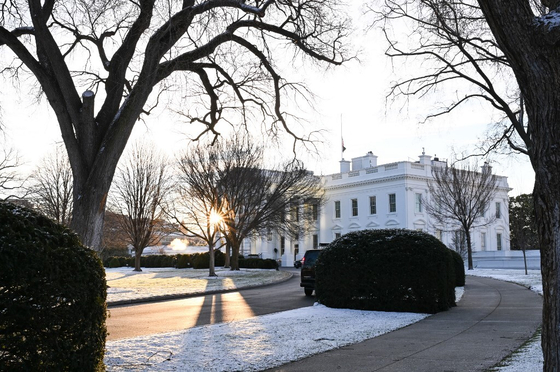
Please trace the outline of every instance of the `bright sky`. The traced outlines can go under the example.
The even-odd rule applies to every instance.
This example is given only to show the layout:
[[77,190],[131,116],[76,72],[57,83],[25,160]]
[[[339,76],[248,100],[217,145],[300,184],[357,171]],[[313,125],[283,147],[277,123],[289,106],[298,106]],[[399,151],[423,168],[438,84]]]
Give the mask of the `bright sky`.
[[[384,56],[385,42],[379,33],[373,31],[364,36],[359,30],[355,40],[357,48],[362,50],[359,61],[353,61],[344,66],[330,69],[326,73],[314,68],[293,68],[288,64],[284,73],[287,78],[291,75],[298,80],[304,80],[316,95],[315,110],[302,112],[295,108],[297,114],[306,118],[309,122],[304,130],[325,130],[319,156],[310,156],[302,152],[298,154],[315,174],[329,174],[338,172],[341,153],[341,127],[346,149],[344,156],[347,160],[364,155],[371,150],[378,158],[378,164],[407,160],[416,161],[424,148],[427,154],[445,159],[451,158],[453,153],[470,153],[481,142],[491,118],[485,108],[476,104],[465,106],[462,110],[426,124],[420,124],[432,101],[418,102],[412,101],[407,105],[402,102],[391,104],[385,97],[392,81],[397,80],[397,73],[406,66],[394,65]],[[28,88],[14,89],[4,86],[0,95],[2,117],[9,143],[20,151],[30,168],[49,152],[61,141],[59,128],[52,110],[43,102],[38,106],[28,94]],[[185,133],[189,133],[187,126],[176,119],[163,114],[147,117],[146,124],[138,122],[132,138],[149,138],[168,153],[179,151],[188,144]],[[509,196],[532,192],[534,176],[528,160],[522,156],[511,157],[493,156],[491,160],[495,173],[508,177],[509,184],[513,189]]]

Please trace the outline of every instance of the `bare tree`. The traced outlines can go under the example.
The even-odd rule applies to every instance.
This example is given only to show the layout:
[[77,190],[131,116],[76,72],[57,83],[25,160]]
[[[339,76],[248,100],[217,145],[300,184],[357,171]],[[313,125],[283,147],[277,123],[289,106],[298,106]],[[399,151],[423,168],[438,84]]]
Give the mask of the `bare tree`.
[[2,200],[15,199],[13,198],[19,199],[23,195],[20,195],[24,185],[25,181],[21,176],[17,169],[21,166],[21,160],[17,151],[10,147],[4,147],[0,151],[0,195]]
[[122,230],[126,233],[128,240],[135,252],[135,266],[134,271],[141,271],[140,258],[145,247],[154,244],[159,240],[161,232],[158,227],[162,226],[163,204],[171,188],[170,176],[167,171],[167,162],[165,158],[157,153],[152,146],[137,143],[133,148],[131,153],[119,168],[112,190],[111,209],[118,212],[117,216]]
[[497,177],[491,173],[491,167],[485,164],[481,172],[477,172],[477,166],[471,166],[467,165],[461,168],[454,166],[437,166],[432,168],[433,181],[428,182],[430,198],[426,205],[426,211],[437,223],[444,226],[453,225],[459,225],[465,236],[467,249],[468,269],[473,270],[471,230],[475,227],[485,225],[492,221],[492,217],[484,218],[485,211],[495,196],[498,186]]
[[[427,100],[432,98],[433,102],[427,110],[425,121],[445,115],[472,101],[484,102],[489,121],[494,120],[493,126],[480,146],[482,156],[497,150],[527,154],[527,124],[518,116],[522,106],[519,89],[509,62],[491,33],[482,11],[475,1],[467,0],[382,0],[383,7],[370,6],[371,11],[376,14],[376,24],[381,26],[389,45],[386,54],[394,60],[400,59],[423,67],[408,75],[400,75],[397,81],[392,85],[389,96],[394,98],[403,97],[407,99],[418,97]],[[402,23],[409,25],[414,31],[405,38],[399,32]],[[454,93],[441,95],[445,88]]]
[[165,92],[176,93],[168,96],[170,101],[177,97],[187,98],[178,103],[179,110],[193,123],[201,125],[203,134],[218,136],[221,121],[236,125],[250,121],[264,124],[268,133],[287,132],[296,140],[309,141],[309,134],[295,132],[292,118],[283,108],[286,97],[308,93],[301,85],[285,81],[278,72],[275,56],[283,60],[292,52],[294,58],[306,58],[335,66],[347,60],[347,35],[350,25],[339,2],[332,0],[303,0],[295,2],[284,0],[247,0],[138,1],[116,0],[92,1],[28,0],[24,1],[2,1],[0,8],[0,48],[12,57],[0,70],[15,80],[28,73],[34,77],[56,115],[72,167],[74,179],[74,204],[72,226],[86,245],[99,250],[106,199],[117,164],[132,131],[142,114],[148,114],[164,97]]
[[63,148],[58,147],[54,152],[47,155],[37,166],[30,177],[31,185],[29,188],[29,194],[32,199],[34,206],[38,211],[57,222],[68,226],[70,224],[72,212],[73,183],[72,172],[68,158]]
[[231,270],[239,270],[238,258],[242,241],[253,234],[264,234],[271,232],[293,235],[304,234],[312,225],[323,202],[323,198],[318,178],[314,176],[299,163],[294,161],[270,168],[265,167],[263,159],[265,147],[254,144],[249,138],[235,137],[229,140],[217,143],[211,147],[200,144],[180,160],[181,177],[179,183],[196,190],[206,199],[204,213],[217,213],[222,221],[218,226],[232,250],[232,258],[230,264]]
[[463,229],[454,230],[451,239],[451,248],[453,249],[460,254],[463,259],[464,260],[468,258],[468,251],[466,235]]
[[104,219],[105,219],[103,234],[103,250],[100,255],[104,259],[114,254],[114,252],[119,252],[128,251],[127,247],[128,243],[128,237],[125,231],[121,227],[121,221],[123,217],[119,214],[111,211],[109,206],[106,211]]
[[231,270],[239,270],[239,252],[243,240],[255,233],[263,235],[275,232],[281,235],[288,235],[292,237],[302,236],[316,224],[318,210],[324,205],[324,198],[320,186],[319,178],[305,169],[301,163],[291,161],[282,165],[273,170],[264,168],[262,161],[258,161],[242,166],[235,166],[230,169],[226,169],[221,178],[221,196],[226,199],[223,204],[224,226],[224,234],[232,249]]
[[[560,161],[557,154],[560,144],[560,90],[558,86],[560,59],[559,47],[560,25],[558,19],[560,2],[556,0],[513,0],[509,1],[489,0],[465,1],[429,0],[411,0],[407,1],[392,1],[384,19],[405,17],[413,22],[425,38],[420,38],[422,46],[412,55],[429,56],[442,62],[439,66],[446,66],[451,73],[448,77],[435,75],[425,89],[403,89],[410,94],[421,94],[449,81],[461,81],[485,93],[479,96],[504,113],[506,119],[502,136],[512,149],[528,155],[535,172],[535,184],[533,194],[536,224],[538,228],[544,301],[542,341],[545,371],[560,371],[560,328],[557,323],[560,316],[560,214]],[[473,57],[464,46],[476,44],[472,40],[484,41],[492,47],[480,48],[486,56],[486,65],[512,76],[511,80],[494,79],[492,75],[481,74],[480,64],[472,63]],[[457,66],[462,66],[471,65],[481,79],[473,79],[466,75],[456,74]],[[492,90],[497,84],[511,87],[505,93],[495,94]],[[409,16],[409,10],[414,11],[421,6],[430,12]],[[478,21],[478,27],[467,27],[471,18]],[[441,42],[454,35],[456,41],[448,43]],[[421,32],[428,29],[435,30],[429,35]],[[438,46],[429,51],[424,48],[432,45]],[[470,16],[464,11],[471,11],[478,16]],[[466,61],[457,65],[452,61]],[[508,108],[508,99],[514,103]],[[465,101],[460,95],[457,102]],[[396,53],[405,57],[408,53]]]
[[180,226],[181,231],[188,237],[199,238],[207,244],[209,252],[209,276],[216,276],[214,250],[216,246],[220,241],[220,225],[223,221],[221,213],[223,200],[218,194],[217,186],[218,170],[215,158],[216,154],[211,152],[209,144],[203,145],[200,141],[195,148],[184,155],[177,161],[178,172],[176,186],[175,207],[169,212]]

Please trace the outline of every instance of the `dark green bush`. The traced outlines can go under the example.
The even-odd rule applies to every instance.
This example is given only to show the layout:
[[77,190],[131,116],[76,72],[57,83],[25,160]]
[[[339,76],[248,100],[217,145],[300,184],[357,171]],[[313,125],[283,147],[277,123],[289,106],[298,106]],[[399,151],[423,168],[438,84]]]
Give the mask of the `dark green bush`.
[[132,266],[134,265],[134,260],[132,257],[128,256],[129,257],[118,257],[119,262],[121,267]]
[[455,274],[455,286],[460,287],[464,286],[465,284],[465,271],[464,262],[460,254],[454,250],[450,250],[450,252],[453,262]]
[[112,257],[107,260],[109,262],[104,266],[111,268],[115,268],[124,266],[126,265],[123,265],[119,257]]
[[278,269],[278,263],[276,260],[272,259],[250,258],[246,259],[239,259],[239,267],[242,268],[248,268],[269,269]]
[[100,255],[103,262],[105,262],[112,257],[131,257],[127,248],[120,248],[106,247],[108,248],[104,248]]
[[[203,253],[196,253],[192,254],[192,267],[195,269],[209,269],[209,255],[208,251]],[[222,251],[216,250],[214,251],[215,263],[215,267],[224,266],[225,262],[225,255]]]
[[191,259],[191,255],[185,254],[179,254],[177,255],[176,268],[188,268],[192,266]]
[[[141,256],[141,267],[150,268],[155,268],[170,267],[183,268],[192,267],[196,269],[205,269],[209,268],[209,256],[207,252],[203,253],[184,254],[170,255],[159,255]],[[110,257],[104,260],[104,266],[111,268],[122,267],[126,266],[130,267],[134,267],[134,257],[127,256],[129,257]],[[225,254],[218,250],[215,253],[215,267],[223,266],[225,263]],[[268,266],[265,268],[271,268],[272,263],[268,262],[262,265]]]
[[455,292],[454,267],[448,248],[433,236],[422,232],[406,230],[365,230],[349,233],[334,241],[321,252],[316,264],[316,295],[319,302],[330,307],[390,311],[434,313],[448,309],[455,304]]
[[176,255],[152,255],[148,256],[141,256],[141,267],[152,268],[171,267],[175,267],[176,261]]
[[106,334],[106,288],[105,273],[100,260],[92,250],[85,248],[71,231],[32,211],[0,201],[0,371],[104,371],[103,359]]

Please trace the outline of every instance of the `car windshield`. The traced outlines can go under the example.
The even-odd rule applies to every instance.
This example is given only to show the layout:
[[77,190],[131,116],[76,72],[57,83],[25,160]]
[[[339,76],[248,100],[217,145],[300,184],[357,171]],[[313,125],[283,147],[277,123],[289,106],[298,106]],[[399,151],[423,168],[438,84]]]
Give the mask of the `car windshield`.
[[305,254],[304,266],[313,266],[318,256],[319,252],[320,251],[307,251]]

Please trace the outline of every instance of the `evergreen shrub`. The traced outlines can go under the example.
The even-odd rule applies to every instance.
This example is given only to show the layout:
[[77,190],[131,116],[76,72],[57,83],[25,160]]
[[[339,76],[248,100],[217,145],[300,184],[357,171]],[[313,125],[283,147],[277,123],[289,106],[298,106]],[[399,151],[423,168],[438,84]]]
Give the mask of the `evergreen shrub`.
[[446,310],[455,305],[455,276],[453,262],[448,248],[436,238],[423,232],[397,229],[366,230],[349,233],[334,241],[322,251],[316,263],[316,280],[315,289],[318,302],[330,307],[371,310],[434,313]]
[[176,267],[177,268],[188,268],[192,266],[191,259],[191,255],[187,254],[177,254]]
[[106,266],[110,268],[116,268],[124,266],[121,261],[119,257],[110,257],[112,258],[108,259],[108,263]]
[[456,287],[460,287],[465,286],[465,268],[463,259],[459,253],[454,250],[450,249],[450,253],[452,257],[454,267],[455,275],[455,285]]
[[103,359],[106,335],[106,285],[104,269],[96,253],[81,244],[77,236],[68,229],[30,210],[0,201],[0,371],[104,371]]
[[130,255],[127,248],[109,247],[105,248],[104,248],[100,255],[103,262],[106,262],[109,258],[114,257],[130,257]]
[[176,255],[150,255],[148,256],[142,256],[140,261],[141,267],[150,268],[175,267],[176,263]]
[[[208,251],[203,253],[196,253],[192,254],[192,267],[195,269],[209,269],[209,255]],[[219,250],[214,250],[215,263],[215,267],[224,266],[225,262],[225,254]]]
[[272,259],[250,258],[246,258],[248,259],[242,258],[244,259],[239,259],[239,267],[242,268],[247,268],[270,269],[278,269],[278,263],[276,260]]

